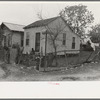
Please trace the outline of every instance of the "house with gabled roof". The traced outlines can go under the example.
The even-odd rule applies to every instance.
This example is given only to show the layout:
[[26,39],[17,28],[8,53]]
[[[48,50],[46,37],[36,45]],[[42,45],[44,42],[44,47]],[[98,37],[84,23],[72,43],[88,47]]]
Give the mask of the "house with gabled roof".
[[54,51],[54,47],[52,43],[52,39],[51,41],[50,38],[51,36],[52,38],[53,34],[58,34],[56,38],[57,54],[62,55],[66,50],[66,53],[79,53],[80,47],[80,37],[71,30],[71,29],[61,17],[59,16],[60,17],[48,18],[50,19],[41,20],[34,22],[24,27],[24,53],[29,53],[32,49],[32,48],[37,52],[41,52],[41,50],[44,55],[45,53],[45,49],[47,53],[53,53]]
[[4,22],[1,24],[1,28],[3,33],[3,38],[4,36],[2,43],[3,46],[6,46],[11,47],[17,44],[22,47],[24,42],[24,31],[23,27],[26,27],[23,25],[16,24]]

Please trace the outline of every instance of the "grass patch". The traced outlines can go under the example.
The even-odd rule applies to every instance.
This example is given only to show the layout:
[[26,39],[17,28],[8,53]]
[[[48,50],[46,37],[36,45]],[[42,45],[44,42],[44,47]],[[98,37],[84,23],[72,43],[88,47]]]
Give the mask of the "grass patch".
[[[79,65],[80,64],[88,62],[87,63],[90,63],[93,58],[95,56],[98,51],[81,51],[78,55],[75,55],[75,56],[67,56],[65,57],[65,56],[61,56],[57,58],[58,66],[57,67],[70,67],[71,66]],[[95,58],[94,61],[99,61],[99,59],[100,57],[99,56]],[[89,60],[87,61],[87,59]],[[78,67],[76,66],[76,67]],[[89,59],[88,58],[89,58]]]

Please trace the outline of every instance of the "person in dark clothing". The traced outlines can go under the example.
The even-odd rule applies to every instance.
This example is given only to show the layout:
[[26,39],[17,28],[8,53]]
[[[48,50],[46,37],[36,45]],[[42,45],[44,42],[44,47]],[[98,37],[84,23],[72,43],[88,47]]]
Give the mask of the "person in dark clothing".
[[16,60],[16,64],[20,63],[19,62],[20,54],[20,47],[18,45],[17,49],[17,53]]
[[35,60],[36,60],[36,69],[39,70],[40,62],[40,56],[38,54]]
[[45,57],[43,57],[45,56],[41,57],[41,67],[44,67],[45,65]]
[[30,58],[28,52],[26,54],[26,64],[28,68],[30,65]]
[[34,55],[35,53],[35,51],[33,47],[31,53],[32,54]]
[[32,51],[30,53],[30,57],[33,61],[35,58],[35,51],[32,47]]
[[5,46],[4,47],[5,56],[4,59],[6,63],[10,63],[10,51],[9,47]]
[[10,48],[8,48],[7,53],[7,62],[9,65],[10,61]]

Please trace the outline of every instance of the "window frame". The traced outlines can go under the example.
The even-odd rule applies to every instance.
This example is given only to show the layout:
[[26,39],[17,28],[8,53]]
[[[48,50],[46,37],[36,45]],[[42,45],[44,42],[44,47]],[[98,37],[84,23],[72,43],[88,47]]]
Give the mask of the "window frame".
[[75,49],[75,43],[76,45],[75,40],[77,38],[73,37],[72,37],[72,49]]
[[63,36],[62,45],[66,46],[66,33],[63,33]]
[[[35,50],[36,52],[40,52],[40,38],[41,38],[41,33],[40,32],[35,33]],[[36,37],[36,36],[38,36]],[[38,35],[37,34],[38,34]],[[37,38],[38,37],[38,38]]]
[[27,32],[26,35],[26,46],[29,46],[30,39],[29,32]]

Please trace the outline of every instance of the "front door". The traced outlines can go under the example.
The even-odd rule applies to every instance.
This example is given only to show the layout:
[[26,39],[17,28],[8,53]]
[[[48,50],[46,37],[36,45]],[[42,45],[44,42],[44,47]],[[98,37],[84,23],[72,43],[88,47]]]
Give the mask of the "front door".
[[36,33],[35,42],[35,52],[39,52],[40,50],[40,33]]

